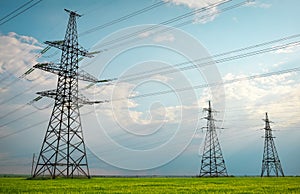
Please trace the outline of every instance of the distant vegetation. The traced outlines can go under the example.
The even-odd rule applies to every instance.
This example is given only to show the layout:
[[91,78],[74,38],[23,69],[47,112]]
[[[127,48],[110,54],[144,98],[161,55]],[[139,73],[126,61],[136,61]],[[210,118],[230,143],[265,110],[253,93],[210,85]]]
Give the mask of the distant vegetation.
[[165,178],[161,177],[149,178],[114,178],[108,177],[104,178],[80,179],[66,179],[60,178],[53,180],[27,180],[23,177],[4,177],[0,179],[0,193],[87,193],[139,193],[300,193],[300,177],[274,177],[270,178],[250,177],[235,177],[213,178]]

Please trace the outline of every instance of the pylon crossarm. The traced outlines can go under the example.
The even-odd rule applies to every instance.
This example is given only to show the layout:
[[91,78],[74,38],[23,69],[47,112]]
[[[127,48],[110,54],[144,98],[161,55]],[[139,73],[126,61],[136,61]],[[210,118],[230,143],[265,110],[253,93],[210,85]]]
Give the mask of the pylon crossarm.
[[[80,69],[78,73],[78,78],[79,80],[91,82],[96,83],[100,81],[101,80],[99,80],[95,77],[92,75],[81,69]],[[104,80],[103,82],[105,82]],[[108,83],[108,80],[107,81]]]
[[49,72],[56,74],[57,74],[63,70],[60,68],[60,64],[50,63],[39,63],[37,64],[32,67],[36,68]]
[[56,96],[56,89],[52,89],[54,90],[49,90],[35,93],[43,97],[55,98]]
[[[78,105],[79,103],[81,108],[82,106],[80,105],[90,105],[104,103],[110,102],[107,100],[101,100],[95,101],[91,101],[82,95],[81,96],[81,97],[72,96],[74,100],[78,102]],[[36,93],[39,95],[41,96],[37,98],[46,97],[47,97],[55,99],[57,95],[55,88],[54,90],[50,90],[39,92]]]
[[81,104],[85,104],[89,105],[98,104],[110,102],[106,100],[102,101],[83,101],[85,100],[78,102]]
[[88,57],[90,58],[94,56],[93,54],[97,54],[99,52],[95,52],[91,53],[86,50],[83,48],[78,48],[74,45],[66,45],[65,41],[64,40],[60,40],[58,41],[46,41],[45,44],[49,44],[48,45],[62,50],[66,47],[71,47],[70,50],[74,51],[72,52],[77,52],[77,54],[83,56]]
[[88,104],[86,105],[90,105],[104,103],[110,102],[106,100],[100,101],[90,101],[88,98],[81,94],[77,94],[81,97],[76,97],[78,101],[79,104],[83,105]]
[[[49,63],[39,63],[37,64],[32,67],[36,68],[49,72],[56,74],[58,74],[62,72],[67,73],[66,71],[61,68],[61,64]],[[78,73],[74,72],[72,73],[76,76],[77,75],[79,80],[86,81],[94,83],[101,83],[113,81],[114,80],[110,79],[99,80],[95,77],[92,75],[81,69],[80,69]]]

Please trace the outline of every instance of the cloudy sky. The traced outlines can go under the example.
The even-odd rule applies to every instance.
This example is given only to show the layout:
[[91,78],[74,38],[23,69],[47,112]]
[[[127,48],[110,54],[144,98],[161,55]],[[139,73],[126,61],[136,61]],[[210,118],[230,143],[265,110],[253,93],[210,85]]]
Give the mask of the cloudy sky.
[[300,49],[299,1],[291,0],[283,2],[278,0],[261,1],[175,0],[162,1],[158,0],[143,1],[133,0],[97,1],[37,0],[21,2],[16,0],[1,0],[0,5],[0,73],[1,86],[0,143],[0,173],[16,173],[29,174],[33,153],[38,154],[46,131],[53,104],[52,99],[43,98],[36,102],[29,103],[38,96],[37,92],[56,88],[57,76],[37,69],[23,76],[33,65],[43,62],[60,62],[61,51],[54,48],[41,52],[48,46],[43,43],[48,40],[63,40],[69,16],[63,8],[75,11],[82,15],[77,21],[80,46],[92,51],[101,51],[93,58],[85,58],[78,63],[81,68],[99,79],[115,79],[107,84],[90,85],[86,82],[79,82],[80,93],[92,100],[108,100],[109,102],[98,105],[87,105],[81,108],[82,123],[91,174],[112,175],[199,175],[201,157],[204,144],[206,114],[203,110],[211,99],[215,114],[217,131],[228,173],[232,175],[260,175],[263,150],[264,116],[268,111],[277,149],[285,175],[300,175],[300,145],[299,141],[300,135],[300,77],[299,73]]

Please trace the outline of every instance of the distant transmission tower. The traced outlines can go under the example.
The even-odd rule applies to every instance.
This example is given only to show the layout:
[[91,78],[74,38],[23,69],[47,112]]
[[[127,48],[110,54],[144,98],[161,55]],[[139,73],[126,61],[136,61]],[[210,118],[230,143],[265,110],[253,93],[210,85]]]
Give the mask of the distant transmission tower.
[[66,177],[82,176],[90,178],[85,145],[84,141],[79,109],[84,104],[102,103],[104,101],[90,101],[84,97],[79,97],[78,90],[78,80],[90,81],[94,83],[107,81],[96,80],[96,78],[81,70],[78,70],[78,56],[92,57],[92,54],[78,46],[78,40],[76,18],[81,16],[75,12],[64,9],[69,13],[69,19],[64,40],[60,41],[47,41],[44,43],[62,50],[61,63],[59,64],[47,63],[41,63],[34,66],[35,67],[58,75],[57,89],[40,92],[36,93],[44,97],[54,98],[55,102],[48,126],[33,174],[33,178],[40,176],[49,176],[52,178],[56,178],[57,176]]
[[282,168],[281,165],[278,154],[276,150],[275,144],[273,138],[276,138],[272,136],[272,130],[270,126],[270,122],[268,118],[268,114],[266,112],[266,118],[262,120],[266,121],[265,122],[265,134],[264,139],[265,137],[264,147],[264,151],[263,155],[262,166],[261,177],[263,177],[266,171],[266,176],[271,176],[272,171],[274,172],[275,176],[279,176],[280,173],[282,177],[283,175],[284,177],[284,173]]
[[205,176],[215,177],[222,176],[228,176],[225,164],[224,157],[223,159],[221,148],[218,139],[216,131],[216,127],[214,123],[213,112],[210,101],[209,102],[209,108],[205,108],[204,110],[208,112],[208,116],[204,118],[207,119],[207,130],[206,134],[204,148],[201,163],[201,167],[199,177]]

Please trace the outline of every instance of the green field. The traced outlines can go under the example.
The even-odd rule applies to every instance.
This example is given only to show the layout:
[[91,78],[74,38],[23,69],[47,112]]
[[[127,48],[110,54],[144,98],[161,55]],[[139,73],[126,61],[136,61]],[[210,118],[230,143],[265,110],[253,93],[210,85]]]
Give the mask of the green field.
[[0,178],[0,193],[300,193],[300,177],[263,178],[257,177],[237,177],[215,178],[109,178],[75,179],[66,179],[44,180],[27,180],[24,178],[9,177],[11,178]]

